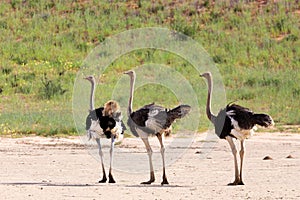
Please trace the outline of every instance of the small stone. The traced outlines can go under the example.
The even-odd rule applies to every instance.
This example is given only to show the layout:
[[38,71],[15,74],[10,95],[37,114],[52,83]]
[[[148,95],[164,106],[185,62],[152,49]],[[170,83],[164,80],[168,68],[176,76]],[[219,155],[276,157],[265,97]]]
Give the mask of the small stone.
[[289,159],[294,158],[292,155],[287,155],[289,156],[285,157]]
[[265,160],[272,160],[274,159],[269,156],[266,156],[262,159]]

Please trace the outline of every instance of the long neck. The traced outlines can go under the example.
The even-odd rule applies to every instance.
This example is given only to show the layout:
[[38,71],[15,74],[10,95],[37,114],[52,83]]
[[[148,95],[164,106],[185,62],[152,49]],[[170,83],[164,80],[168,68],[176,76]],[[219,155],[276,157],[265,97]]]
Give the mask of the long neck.
[[95,88],[95,81],[93,81],[95,80],[91,81],[91,87],[90,102],[90,109],[91,111],[95,109],[94,102],[94,98],[95,94],[94,96]]
[[213,85],[211,76],[209,76],[207,77],[208,85],[208,93],[206,107],[206,113],[209,120],[213,123],[215,122],[215,118],[217,117],[213,115],[211,111],[211,103],[212,87]]
[[134,88],[134,87],[136,76],[134,72],[130,77],[131,81],[130,79],[130,96],[128,106],[128,113],[126,114],[130,115],[133,111],[132,106],[133,102]]

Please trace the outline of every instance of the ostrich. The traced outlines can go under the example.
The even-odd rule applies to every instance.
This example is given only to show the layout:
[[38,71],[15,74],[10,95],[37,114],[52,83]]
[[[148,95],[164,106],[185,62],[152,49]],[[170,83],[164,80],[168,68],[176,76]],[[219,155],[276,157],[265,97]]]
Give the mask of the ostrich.
[[96,140],[98,147],[102,166],[103,176],[102,180],[99,181],[99,183],[105,183],[107,180],[104,166],[103,157],[103,153],[101,147],[100,138],[106,136],[106,138],[111,139],[110,158],[109,179],[109,183],[116,183],[112,175],[112,168],[113,156],[114,144],[116,139],[122,140],[124,131],[126,128],[122,121],[122,117],[118,103],[115,101],[111,100],[105,103],[104,107],[100,107],[95,109],[94,102],[95,80],[94,76],[88,76],[84,78],[89,81],[91,84],[90,105],[90,109],[89,114],[86,119],[86,127],[87,133],[89,140],[92,138]]
[[[206,108],[206,113],[208,118],[213,124],[215,128],[215,132],[219,138],[227,140],[231,148],[234,158],[235,176],[235,181],[227,185],[244,185],[242,178],[242,171],[244,155],[244,140],[248,138],[253,134],[256,124],[266,127],[274,125],[274,122],[270,115],[264,114],[256,114],[247,108],[234,104],[228,104],[223,110],[222,108],[216,117],[211,111],[211,107],[212,81],[212,77],[210,72],[206,72],[199,76],[206,78],[208,83],[208,94]],[[233,137],[239,140],[241,145],[241,149],[239,153],[240,157],[240,171],[238,170],[237,157],[237,150],[235,145],[233,141]]]
[[152,154],[153,152],[149,143],[148,136],[153,134],[156,135],[160,143],[161,149],[160,151],[161,153],[163,165],[163,180],[161,183],[162,185],[169,184],[166,176],[165,167],[165,150],[162,137],[165,132],[169,132],[171,125],[176,119],[181,118],[187,115],[190,111],[191,107],[187,105],[181,105],[171,110],[167,110],[167,109],[153,103],[146,105],[139,109],[133,112],[132,106],[134,89],[134,85],[136,76],[135,71],[131,70],[123,73],[130,76],[130,94],[128,110],[127,114],[128,116],[128,121],[127,123],[131,131],[136,137],[140,137],[144,143],[146,148],[149,160],[150,170],[150,180],[140,183],[143,184],[150,184],[155,181],[154,171],[152,161]]

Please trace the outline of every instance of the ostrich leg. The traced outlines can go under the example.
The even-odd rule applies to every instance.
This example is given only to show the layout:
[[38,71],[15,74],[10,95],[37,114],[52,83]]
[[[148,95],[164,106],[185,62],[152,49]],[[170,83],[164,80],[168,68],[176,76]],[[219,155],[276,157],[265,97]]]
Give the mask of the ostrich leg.
[[155,181],[154,171],[152,161],[152,154],[153,152],[150,146],[148,138],[142,138],[143,143],[144,142],[148,155],[149,159],[150,171],[150,180],[145,182],[140,183],[142,184],[150,184]]
[[159,133],[158,132],[157,137],[160,143],[161,147],[161,153],[163,165],[163,182],[162,180],[161,185],[168,184],[169,184],[166,176],[165,167],[165,150],[164,145],[162,139],[162,135],[163,134]]
[[239,153],[240,153],[240,163],[241,161],[240,166],[240,179],[238,183],[238,185],[244,185],[243,181],[242,180],[242,169],[243,165],[244,151],[244,140],[241,140],[241,149]]
[[96,143],[97,141],[99,151],[99,155],[101,160],[103,175],[102,181],[101,179],[99,182],[100,183],[105,183],[107,179],[106,176],[104,165],[103,158],[103,153],[101,148],[100,139],[98,138],[96,138]]
[[114,144],[115,140],[114,136],[112,136],[111,141],[110,156],[110,161],[109,176],[109,183],[115,183],[115,181],[112,175],[112,170],[113,160]]
[[234,160],[235,174],[235,179],[233,183],[229,183],[228,185],[237,185],[239,182],[240,181],[238,168],[237,159],[237,154],[236,156],[237,152],[236,147],[232,139],[232,137],[228,136],[227,135],[226,139],[228,142],[231,148],[233,156],[234,156]]

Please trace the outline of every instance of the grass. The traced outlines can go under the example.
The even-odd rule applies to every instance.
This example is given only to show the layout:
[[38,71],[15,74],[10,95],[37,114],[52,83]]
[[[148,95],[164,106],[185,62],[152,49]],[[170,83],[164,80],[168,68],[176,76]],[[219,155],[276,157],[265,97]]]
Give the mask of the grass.
[[[263,4],[258,1],[237,1],[231,4],[229,0],[219,1],[181,1],[169,0],[156,2],[139,0],[113,2],[85,0],[71,1],[46,0],[38,1],[6,0],[0,4],[0,106],[0,135],[21,134],[36,134],[40,135],[75,134],[76,130],[73,123],[71,106],[74,80],[85,58],[91,50],[108,37],[126,30],[144,27],[164,27],[182,32],[202,44],[214,61],[219,69],[225,85],[228,102],[236,100],[241,104],[257,111],[270,113],[276,122],[283,125],[300,125],[300,88],[299,84],[300,76],[300,22],[299,18],[300,6],[297,1],[287,0]],[[133,52],[120,58],[110,65],[105,73],[98,82],[100,83],[97,97],[97,105],[103,104],[110,96],[110,90],[124,71],[137,66],[153,62],[168,65],[187,77],[196,93],[199,100],[200,111],[204,112],[206,84],[193,71],[191,66],[182,59],[167,52],[146,49]],[[179,102],[163,88],[149,85],[149,89],[139,88],[136,92],[135,107],[154,101],[171,108]],[[199,131],[209,125],[205,116],[200,117]]]

